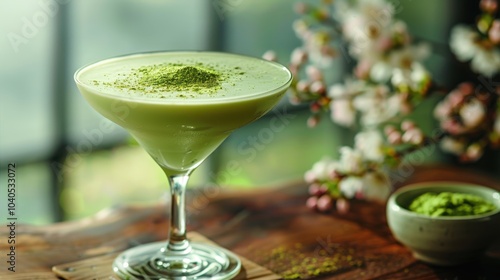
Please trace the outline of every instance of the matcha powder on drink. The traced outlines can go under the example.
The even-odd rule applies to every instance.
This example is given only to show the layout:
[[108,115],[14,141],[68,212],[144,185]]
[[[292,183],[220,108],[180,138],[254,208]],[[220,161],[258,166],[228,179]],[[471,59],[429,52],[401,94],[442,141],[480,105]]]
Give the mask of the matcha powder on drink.
[[208,94],[213,93],[220,89],[224,76],[220,73],[200,63],[193,65],[186,65],[174,63],[166,63],[139,67],[141,68],[134,69],[122,79],[118,79],[109,85],[122,89],[138,91],[145,94],[158,93],[167,93],[169,92],[176,93],[181,97],[187,97],[185,93],[189,92],[192,93]]

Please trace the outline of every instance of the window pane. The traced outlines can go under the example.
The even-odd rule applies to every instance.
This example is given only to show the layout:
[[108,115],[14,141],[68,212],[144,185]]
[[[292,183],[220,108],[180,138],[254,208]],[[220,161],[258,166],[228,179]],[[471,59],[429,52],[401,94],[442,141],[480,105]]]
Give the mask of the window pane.
[[[103,209],[118,205],[145,203],[156,203],[162,200],[168,199],[168,180],[161,169],[141,147],[126,145],[87,154],[73,154],[68,157],[68,161],[79,162],[75,165],[66,164],[63,172],[65,183],[60,199],[64,214],[66,219],[76,219],[91,215]],[[205,183],[207,165],[203,164],[195,171],[190,179],[189,187],[195,187]]]
[[305,171],[311,168],[315,162],[326,156],[335,157],[338,153],[338,148],[343,140],[351,136],[351,132],[332,124],[326,115],[323,121],[315,128],[309,128],[306,124],[309,115],[309,111],[290,111],[284,107],[273,109],[268,116],[240,129],[238,133],[234,133],[226,140],[225,145],[220,148],[217,155],[220,165],[215,177],[219,185],[224,186],[252,187],[267,186],[302,179]]
[[[163,50],[195,50],[208,49],[210,42],[210,2],[193,0],[185,1],[173,1],[151,0],[146,1],[122,0],[103,1],[99,0],[87,0],[85,1],[74,1],[69,4],[69,34],[70,60],[69,70],[72,74],[81,66],[103,59],[129,53]],[[91,109],[79,94],[74,84],[72,75],[69,75],[67,82],[71,115],[69,117],[70,122],[69,131],[70,142],[76,145],[82,141],[93,140],[91,135],[100,139],[99,133],[103,136],[101,140],[95,142],[94,146],[116,142],[124,139],[127,135],[122,129],[117,126],[110,132],[99,131],[99,125],[107,121]]]
[[292,28],[292,23],[297,17],[293,9],[293,3],[289,0],[255,0],[251,1],[228,1],[236,4],[232,6],[226,6],[224,15],[225,24],[225,47],[227,51],[242,53],[256,56],[260,56],[268,50],[272,49],[276,51],[283,60],[288,60],[288,55],[295,47],[300,45],[300,41],[296,37]]
[[[51,223],[55,221],[54,212],[54,203],[57,203],[57,198],[52,197],[53,191],[51,185],[51,170],[49,164],[45,163],[36,163],[32,164],[22,165],[16,164],[15,171],[15,200],[15,216],[19,224],[30,224],[41,225]],[[0,172],[0,182],[7,182],[8,175],[7,170],[7,164],[4,164]],[[7,208],[6,206],[0,213],[0,219],[6,222]],[[1,203],[2,206],[7,205],[7,194],[6,192],[1,195],[3,201]],[[2,191],[6,191],[6,188],[2,188]]]
[[52,16],[47,13],[40,1],[2,1],[0,5],[0,33],[6,35],[5,40],[0,40],[0,162],[5,162],[13,160],[33,160],[48,156],[53,150],[54,131],[52,110],[53,66],[54,28],[55,24]]

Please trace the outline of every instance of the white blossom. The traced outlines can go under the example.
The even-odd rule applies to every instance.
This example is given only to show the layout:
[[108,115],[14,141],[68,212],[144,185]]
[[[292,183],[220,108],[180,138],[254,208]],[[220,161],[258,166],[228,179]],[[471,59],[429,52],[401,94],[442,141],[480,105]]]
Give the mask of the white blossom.
[[487,50],[480,48],[477,52],[471,61],[471,68],[476,72],[488,76],[492,76],[500,71],[500,51],[496,49]]
[[383,162],[385,156],[384,155],[383,150],[384,144],[384,140],[381,133],[377,130],[372,129],[365,131],[359,132],[355,137],[355,149],[361,152],[364,158],[371,161],[378,162]]
[[325,180],[329,179],[331,175],[335,170],[337,165],[336,161],[333,160],[329,158],[324,158],[313,165],[312,169],[308,170],[305,174],[304,178],[306,182],[311,183],[317,180]]
[[370,78],[376,82],[380,83],[384,83],[388,81],[391,77],[393,72],[393,67],[388,62],[381,60],[375,63],[374,63],[371,69],[370,74]]
[[353,103],[354,107],[361,113],[361,123],[366,126],[375,126],[387,121],[399,114],[404,106],[405,101],[402,95],[398,94],[394,94],[389,97],[389,88],[384,85],[380,85],[371,88],[364,93],[354,98]]
[[331,86],[328,90],[328,96],[332,98],[332,99],[329,105],[331,110],[331,118],[334,122],[344,126],[351,127],[354,123],[356,119],[356,109],[354,106],[352,99],[353,97],[362,93],[365,89],[365,83],[359,80],[355,81],[348,80],[343,84],[335,84]]
[[460,61],[466,61],[472,59],[478,51],[478,47],[475,42],[478,36],[476,32],[473,31],[470,27],[462,25],[458,25],[452,29],[450,40],[450,45],[451,49]]
[[389,178],[386,174],[380,172],[374,173],[376,172],[367,172],[363,177],[363,183],[362,194],[365,198],[369,200],[373,200],[384,201],[389,196],[391,188],[391,184]]
[[450,153],[457,155],[461,155],[465,150],[465,143],[454,138],[450,137],[445,137],[440,141],[440,145],[441,149]]
[[461,107],[459,113],[463,123],[466,128],[472,128],[476,127],[481,124],[484,120],[486,116],[486,109],[482,103],[478,99],[472,99]]
[[351,147],[340,147],[340,159],[338,163],[338,170],[343,173],[358,174],[363,172],[364,170],[363,160],[363,156],[360,151],[352,149]]
[[356,117],[356,111],[353,106],[351,100],[347,99],[340,99],[338,100],[332,100],[330,103],[331,118],[334,122],[343,126],[350,127],[355,123]]
[[460,61],[467,61],[471,60],[471,67],[473,71],[487,76],[491,76],[500,71],[500,51],[496,48],[487,48],[478,44],[479,36],[474,30],[467,26],[459,25],[452,29],[450,41],[450,46],[453,52]]
[[346,198],[353,198],[355,195],[363,190],[363,181],[361,177],[355,176],[348,176],[340,181],[339,184],[339,189]]

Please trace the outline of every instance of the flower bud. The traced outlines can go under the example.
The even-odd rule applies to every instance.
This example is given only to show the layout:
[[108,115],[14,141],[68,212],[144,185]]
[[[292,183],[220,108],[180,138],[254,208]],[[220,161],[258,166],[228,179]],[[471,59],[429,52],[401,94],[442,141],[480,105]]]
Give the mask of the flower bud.
[[301,65],[306,62],[307,58],[307,53],[301,48],[298,48],[294,49],[291,55],[291,63],[295,65]]
[[299,92],[308,92],[309,90],[310,83],[306,80],[301,80],[297,83],[296,87]]
[[491,42],[495,44],[499,44],[500,42],[500,20],[494,20],[492,24],[488,33],[488,36]]
[[317,179],[316,173],[314,171],[310,170],[308,171],[306,171],[304,175],[304,180],[308,183],[314,183]]
[[419,145],[423,143],[424,137],[424,136],[421,130],[417,128],[412,128],[408,130],[402,135],[402,141],[406,143],[410,143],[415,145]]
[[308,12],[309,11],[309,7],[306,3],[302,2],[299,2],[295,4],[294,9],[297,14],[304,14]]
[[316,127],[318,125],[320,118],[319,120],[319,116],[315,115],[311,116],[310,116],[307,121],[307,126],[311,128]]
[[277,56],[276,52],[275,52],[271,50],[270,50],[266,52],[262,55],[263,59],[271,61],[277,61]]
[[463,158],[462,156],[462,160],[469,161],[477,161],[482,156],[484,151],[482,146],[480,144],[476,143],[473,144],[468,146],[465,152],[465,154]]
[[319,80],[315,80],[317,81],[312,82],[310,86],[310,91],[311,93],[321,95],[326,93],[326,88],[325,84],[321,81]]
[[324,212],[331,210],[333,203],[331,196],[327,194],[323,194],[317,201],[317,205],[316,205],[318,210]]
[[320,196],[324,194],[328,191],[327,186],[321,184],[315,183],[314,183],[310,185],[308,189],[309,194],[315,196]]
[[340,198],[336,200],[336,208],[339,213],[344,214],[348,212],[350,207],[349,201],[343,198]]
[[310,66],[307,66],[306,71],[307,76],[313,81],[319,81],[323,79],[323,75],[321,71],[316,67],[312,65],[308,65]]
[[316,196],[312,196],[307,199],[306,204],[307,208],[312,209],[310,210],[315,210],[317,206],[317,204],[318,198]]
[[406,120],[402,122],[401,127],[402,130],[407,131],[412,129],[416,127],[414,122],[413,122],[409,120]]
[[310,108],[311,112],[316,113],[320,111],[321,110],[321,106],[320,104],[316,102],[312,102],[310,105]]
[[395,130],[388,134],[387,138],[389,143],[393,145],[401,144],[402,142],[402,136],[400,132]]
[[481,0],[480,3],[480,9],[488,13],[490,13],[492,14],[496,12],[498,8],[498,4],[497,0]]
[[386,125],[384,128],[384,133],[387,135],[391,134],[394,131],[396,131],[396,127],[392,125]]

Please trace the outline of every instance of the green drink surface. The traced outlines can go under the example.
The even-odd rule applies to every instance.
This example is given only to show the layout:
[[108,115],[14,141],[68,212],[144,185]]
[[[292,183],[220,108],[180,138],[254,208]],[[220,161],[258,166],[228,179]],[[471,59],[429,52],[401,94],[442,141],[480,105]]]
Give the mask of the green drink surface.
[[[291,78],[289,72],[281,65],[254,58],[230,54],[203,52],[180,52],[173,55],[164,55],[167,53],[149,53],[115,58],[99,62],[78,73],[76,77],[77,81],[86,87],[102,94],[132,98],[146,102],[161,102],[167,99],[169,103],[196,103],[219,102],[236,98],[253,98],[274,91],[279,87],[287,84]],[[221,75],[220,85],[216,90],[200,86],[189,89],[176,88],[172,89],[166,88],[153,84],[147,85],[141,84],[140,77],[136,77],[140,70],[149,67],[160,67],[166,65],[176,69],[185,66],[200,67]]]
[[[109,59],[85,67],[75,73],[75,79],[80,92],[93,108],[107,118],[128,130],[141,145],[168,174],[173,174],[185,172],[196,167],[227,138],[232,131],[259,118],[273,108],[279,101],[290,84],[292,77],[289,71],[281,65],[255,58],[223,53],[201,52],[165,52],[132,55]],[[148,80],[134,74],[145,67],[149,69],[164,65],[175,66],[177,70],[183,67],[197,67],[220,75],[216,85],[210,86],[183,84],[183,87],[173,87],[163,84],[157,86],[154,82],[147,84]]]

